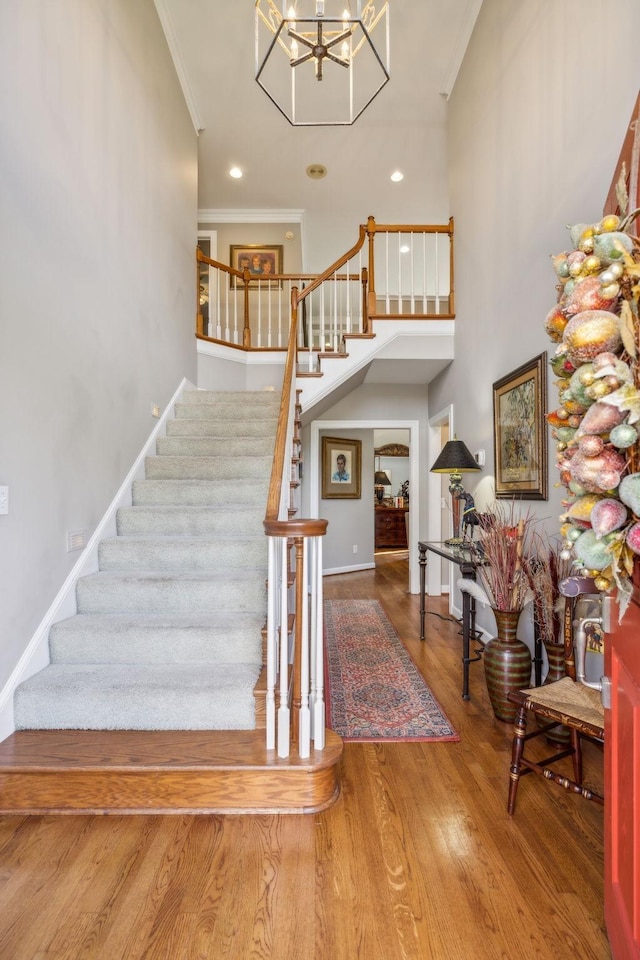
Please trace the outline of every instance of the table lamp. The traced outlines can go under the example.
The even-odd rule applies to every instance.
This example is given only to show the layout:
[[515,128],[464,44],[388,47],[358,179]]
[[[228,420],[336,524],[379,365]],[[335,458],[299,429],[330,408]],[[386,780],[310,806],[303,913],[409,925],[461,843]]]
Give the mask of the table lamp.
[[453,536],[444,542],[448,545],[460,545],[463,541],[461,536],[460,525],[462,512],[461,507],[461,495],[465,493],[461,483],[462,473],[480,471],[480,466],[463,442],[455,438],[446,442],[430,471],[435,473],[450,474],[449,490],[452,502]]
[[386,472],[381,470],[376,470],[374,477],[374,485],[378,501],[381,503],[384,497],[384,488],[387,486],[391,486],[391,482]]

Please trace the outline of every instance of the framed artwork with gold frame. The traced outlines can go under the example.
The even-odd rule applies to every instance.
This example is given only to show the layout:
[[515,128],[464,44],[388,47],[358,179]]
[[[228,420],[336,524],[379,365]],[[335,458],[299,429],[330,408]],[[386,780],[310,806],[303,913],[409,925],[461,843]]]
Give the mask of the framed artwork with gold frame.
[[322,499],[361,499],[361,441],[323,436],[322,441]]
[[496,498],[510,498],[530,500],[548,500],[547,453],[547,425],[545,417],[547,400],[547,354],[544,352],[516,369],[493,384],[495,491]]

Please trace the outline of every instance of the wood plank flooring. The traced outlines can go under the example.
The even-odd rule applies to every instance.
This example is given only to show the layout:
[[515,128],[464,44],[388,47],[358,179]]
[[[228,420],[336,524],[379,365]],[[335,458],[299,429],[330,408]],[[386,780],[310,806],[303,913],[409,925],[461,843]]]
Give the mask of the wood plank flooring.
[[[603,809],[529,776],[521,784],[516,815],[508,818],[506,805],[511,729],[493,718],[486,695],[482,663],[471,664],[471,701],[461,700],[460,637],[448,617],[446,598],[428,600],[427,641],[419,643],[419,598],[406,594],[406,560],[379,554],[375,570],[325,578],[326,597],[379,598],[461,738],[461,743],[344,744],[341,797],[331,808],[317,815],[0,817],[0,958],[9,960],[300,960],[608,960],[610,953],[603,927]],[[602,757],[594,748],[584,762],[596,785],[602,782]]]

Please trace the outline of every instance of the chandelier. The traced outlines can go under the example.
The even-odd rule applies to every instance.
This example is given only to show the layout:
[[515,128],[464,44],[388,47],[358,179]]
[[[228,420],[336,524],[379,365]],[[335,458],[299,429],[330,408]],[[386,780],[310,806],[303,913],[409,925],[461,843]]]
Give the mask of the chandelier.
[[[345,0],[326,0],[284,0],[280,6],[273,0],[255,0],[255,42],[256,82],[293,126],[352,125],[389,80],[389,33],[388,0],[376,4],[373,0]],[[374,44],[373,34],[383,39],[380,51]]]

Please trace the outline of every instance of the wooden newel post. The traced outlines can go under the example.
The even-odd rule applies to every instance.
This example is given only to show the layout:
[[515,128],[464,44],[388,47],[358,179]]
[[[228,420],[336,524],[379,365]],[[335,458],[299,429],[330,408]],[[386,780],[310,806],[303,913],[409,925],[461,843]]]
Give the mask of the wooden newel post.
[[367,223],[367,234],[369,241],[369,246],[368,250],[369,262],[368,270],[369,282],[368,305],[367,316],[375,315],[376,311],[375,277],[374,256],[375,220],[375,218],[369,215]]
[[246,350],[251,348],[251,334],[249,316],[249,286],[250,276],[249,271],[245,269],[243,273],[244,292],[243,305],[243,311],[244,315],[243,320],[243,346]]
[[362,290],[362,302],[363,324],[362,332],[366,334],[370,332],[369,327],[368,304],[367,292],[368,278],[368,272],[367,268],[362,268],[361,276]]

